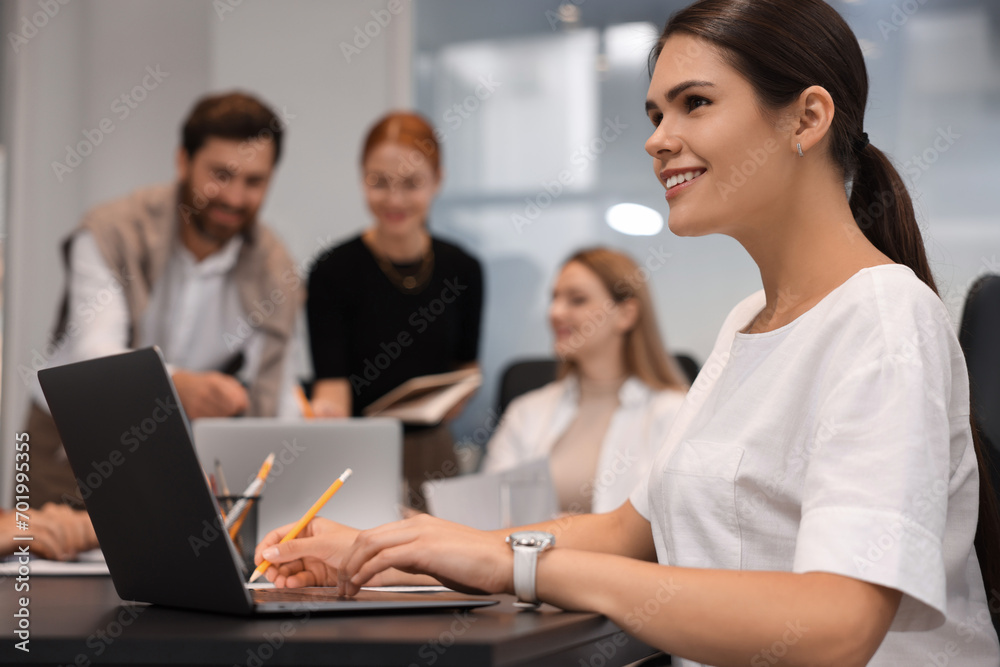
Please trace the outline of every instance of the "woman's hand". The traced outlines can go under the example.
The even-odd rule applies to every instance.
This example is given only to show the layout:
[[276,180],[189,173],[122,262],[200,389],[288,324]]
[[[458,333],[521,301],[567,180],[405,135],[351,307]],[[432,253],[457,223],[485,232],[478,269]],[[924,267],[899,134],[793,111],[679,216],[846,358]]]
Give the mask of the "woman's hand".
[[355,595],[363,585],[380,585],[375,582],[393,567],[407,573],[429,575],[453,589],[474,594],[511,592],[513,588],[513,556],[510,547],[499,536],[422,514],[417,516],[360,532],[338,566],[338,585],[344,595]]
[[346,418],[351,416],[351,396],[350,385],[346,379],[324,379],[318,381],[314,384],[311,405],[314,415],[318,418]]
[[273,566],[266,571],[265,576],[278,587],[298,588],[308,586],[333,586],[337,584],[338,568],[342,556],[354,541],[360,531],[317,516],[305,526],[296,538],[279,545],[280,541],[296,524],[287,524],[268,533],[258,545],[255,551],[254,562],[258,565],[264,560],[270,561]]

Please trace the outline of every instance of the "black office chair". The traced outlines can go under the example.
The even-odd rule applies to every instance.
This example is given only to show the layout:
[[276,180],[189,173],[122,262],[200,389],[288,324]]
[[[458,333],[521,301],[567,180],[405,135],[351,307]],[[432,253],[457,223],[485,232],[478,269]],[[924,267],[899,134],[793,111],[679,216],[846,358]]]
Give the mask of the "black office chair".
[[[497,413],[502,415],[512,400],[520,395],[541,387],[555,380],[557,375],[559,362],[555,359],[549,358],[539,358],[516,361],[509,364],[502,374],[499,388]],[[674,357],[692,384],[699,371],[699,367],[693,358],[687,355],[679,354]]]
[[558,360],[549,358],[539,358],[537,359],[527,359],[513,362],[507,366],[502,375],[498,395],[498,414],[502,415],[512,400],[520,395],[541,387],[555,380],[559,364]]
[[984,454],[989,465],[994,490],[1000,493],[1000,275],[987,275],[977,280],[970,289],[963,311],[959,335],[959,340],[965,355],[970,379],[972,408],[984,446]]
[[[980,278],[971,287],[964,307],[959,333],[959,340],[965,355],[970,379],[971,406],[981,439],[982,452],[997,503],[1000,505],[1000,275],[988,275]],[[1000,615],[993,613],[992,618],[994,627],[1000,635]],[[996,592],[987,590],[987,598],[992,606]]]

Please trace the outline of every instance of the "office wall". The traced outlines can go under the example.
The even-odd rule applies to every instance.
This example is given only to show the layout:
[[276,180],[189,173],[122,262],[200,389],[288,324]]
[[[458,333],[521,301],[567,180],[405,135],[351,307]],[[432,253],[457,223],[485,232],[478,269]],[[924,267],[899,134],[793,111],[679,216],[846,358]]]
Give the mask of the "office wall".
[[[64,280],[57,245],[90,206],[144,185],[172,179],[180,124],[195,99],[206,92],[238,87],[253,91],[288,116],[288,146],[262,216],[276,226],[304,271],[321,247],[345,237],[367,224],[357,186],[356,153],[362,131],[371,120],[389,108],[409,105],[409,63],[410,3],[348,60],[340,47],[387,7],[385,1],[273,3],[257,0],[210,2],[206,0],[107,0],[69,1],[43,20],[38,0],[3,2],[4,63],[0,142],[7,147],[8,194],[2,401],[0,417],[0,507],[9,501],[13,435],[24,426],[29,375],[52,351],[45,348]],[[84,156],[67,158],[67,144],[76,151],[82,141]],[[28,38],[15,47],[6,35],[23,33]],[[42,26],[26,29],[25,20]]]

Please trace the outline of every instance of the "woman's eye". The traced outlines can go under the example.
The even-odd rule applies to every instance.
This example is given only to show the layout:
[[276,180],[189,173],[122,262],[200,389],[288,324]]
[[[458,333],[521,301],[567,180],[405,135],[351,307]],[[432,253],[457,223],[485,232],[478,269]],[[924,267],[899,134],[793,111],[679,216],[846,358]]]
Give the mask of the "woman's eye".
[[698,96],[689,96],[686,101],[686,104],[688,111],[692,111],[702,106],[706,105],[710,103],[708,99]]
[[654,126],[658,126],[662,119],[662,114],[657,112],[658,113],[653,113],[649,114],[649,118]]

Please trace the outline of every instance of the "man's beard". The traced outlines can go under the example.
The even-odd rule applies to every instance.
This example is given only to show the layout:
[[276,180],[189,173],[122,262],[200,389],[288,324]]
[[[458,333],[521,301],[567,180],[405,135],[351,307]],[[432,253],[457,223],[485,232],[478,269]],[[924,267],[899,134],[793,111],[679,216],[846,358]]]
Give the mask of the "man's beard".
[[[199,198],[203,208],[199,208],[195,202],[195,194],[188,180],[180,183],[181,220],[185,223],[189,223],[199,235],[208,240],[221,245],[226,243],[238,234],[247,232],[256,222],[255,213],[246,208],[235,209],[220,203],[212,202],[205,203],[204,198]],[[209,210],[215,208],[233,212],[242,217],[241,223],[234,227],[212,223],[207,214]]]

